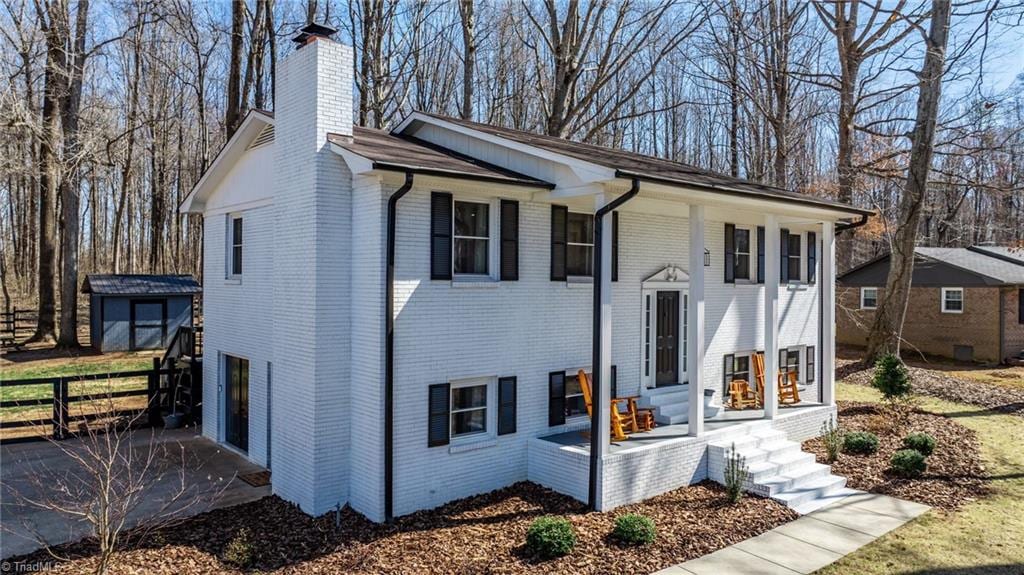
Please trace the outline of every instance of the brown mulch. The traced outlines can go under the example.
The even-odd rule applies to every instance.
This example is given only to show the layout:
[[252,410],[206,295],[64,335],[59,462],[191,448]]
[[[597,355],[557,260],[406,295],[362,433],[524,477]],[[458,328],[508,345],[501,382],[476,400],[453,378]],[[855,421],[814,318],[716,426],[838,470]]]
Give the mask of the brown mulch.
[[[939,371],[916,367],[908,366],[913,391],[918,394],[931,396],[950,401],[983,407],[997,412],[1011,414],[1024,417],[1024,389],[1020,389],[954,377]],[[835,378],[853,384],[870,386],[873,370],[859,362],[851,362],[838,365]]]
[[[847,478],[849,487],[918,502],[949,511],[986,494],[985,471],[980,459],[980,445],[975,432],[944,416],[918,410],[911,413],[906,429],[902,432],[896,432],[879,404],[839,401],[838,406],[839,427],[843,432],[869,431],[879,436],[879,449],[875,454],[865,455],[841,453],[838,460],[832,464],[832,472]],[[920,478],[908,479],[898,477],[888,472],[890,456],[902,447],[902,438],[910,432],[923,432],[932,435],[937,441],[936,449],[927,459],[928,468]],[[818,462],[827,463],[826,451],[821,437],[803,442],[804,450],[815,454]]]
[[[606,513],[590,513],[579,502],[526,481],[491,493],[456,501],[434,510],[422,511],[397,519],[393,526],[375,524],[348,508],[313,519],[276,496],[199,515],[171,528],[152,533],[117,556],[111,573],[218,573],[238,571],[221,560],[230,541],[244,527],[251,535],[254,570],[293,573],[648,573],[709,553],[771,529],[796,518],[796,513],[772,500],[748,496],[735,505],[727,504],[723,488],[707,481]],[[522,545],[530,522],[543,515],[561,515],[571,520],[578,537],[576,548],[566,557],[545,561],[529,555]],[[641,547],[623,547],[609,537],[615,517],[632,511],[653,518],[659,535],[653,544]],[[60,573],[88,573],[94,564],[95,544],[83,542],[60,547],[56,552],[78,557],[60,566]],[[53,560],[40,552],[17,560],[34,561]]]

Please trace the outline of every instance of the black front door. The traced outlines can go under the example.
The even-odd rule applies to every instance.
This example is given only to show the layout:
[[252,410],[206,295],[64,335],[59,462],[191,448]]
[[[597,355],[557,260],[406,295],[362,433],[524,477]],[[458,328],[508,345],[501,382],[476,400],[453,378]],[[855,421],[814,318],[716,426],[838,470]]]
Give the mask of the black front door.
[[226,436],[229,443],[244,451],[248,451],[248,431],[249,409],[248,403],[249,377],[249,362],[245,359],[230,356],[226,356],[226,379],[228,386],[226,400]]
[[657,312],[656,363],[656,385],[665,385],[678,383],[679,367],[678,363],[679,355],[678,347],[679,341],[679,323],[680,311],[678,291],[657,291]]

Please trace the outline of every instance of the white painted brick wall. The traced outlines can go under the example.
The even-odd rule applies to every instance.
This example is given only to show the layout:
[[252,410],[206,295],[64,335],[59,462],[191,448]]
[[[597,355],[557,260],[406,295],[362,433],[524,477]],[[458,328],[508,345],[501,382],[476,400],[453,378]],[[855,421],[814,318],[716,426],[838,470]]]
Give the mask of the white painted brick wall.
[[527,478],[531,481],[584,502],[587,502],[589,481],[589,455],[584,451],[573,447],[563,446],[537,438],[528,441],[528,469]]
[[837,406],[822,406],[813,409],[781,410],[778,418],[772,421],[772,427],[786,432],[788,440],[800,442],[820,436],[825,422],[830,420],[836,422]]

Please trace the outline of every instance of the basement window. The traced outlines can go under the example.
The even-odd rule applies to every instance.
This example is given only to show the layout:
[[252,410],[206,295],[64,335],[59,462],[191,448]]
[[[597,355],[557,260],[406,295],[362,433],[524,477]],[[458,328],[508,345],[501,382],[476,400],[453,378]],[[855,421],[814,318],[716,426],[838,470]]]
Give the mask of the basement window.
[[941,288],[941,311],[944,313],[963,313],[964,299],[964,292],[963,288]]

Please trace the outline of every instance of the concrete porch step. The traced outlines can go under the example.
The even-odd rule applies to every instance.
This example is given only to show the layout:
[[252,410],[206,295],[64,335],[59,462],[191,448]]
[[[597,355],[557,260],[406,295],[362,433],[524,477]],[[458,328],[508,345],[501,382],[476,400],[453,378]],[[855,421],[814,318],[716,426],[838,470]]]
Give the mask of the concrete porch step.
[[815,463],[808,463],[779,474],[768,476],[753,484],[751,491],[764,496],[773,497],[777,494],[798,489],[813,482],[817,479],[831,475],[831,466]]
[[689,404],[689,385],[683,384],[643,390],[638,402],[640,408],[654,409],[655,421],[661,425],[670,425],[688,422]]
[[846,488],[846,478],[830,474],[818,477],[799,486],[773,495],[772,499],[785,504],[799,513],[805,514],[823,507],[842,497],[857,493],[858,491]]

